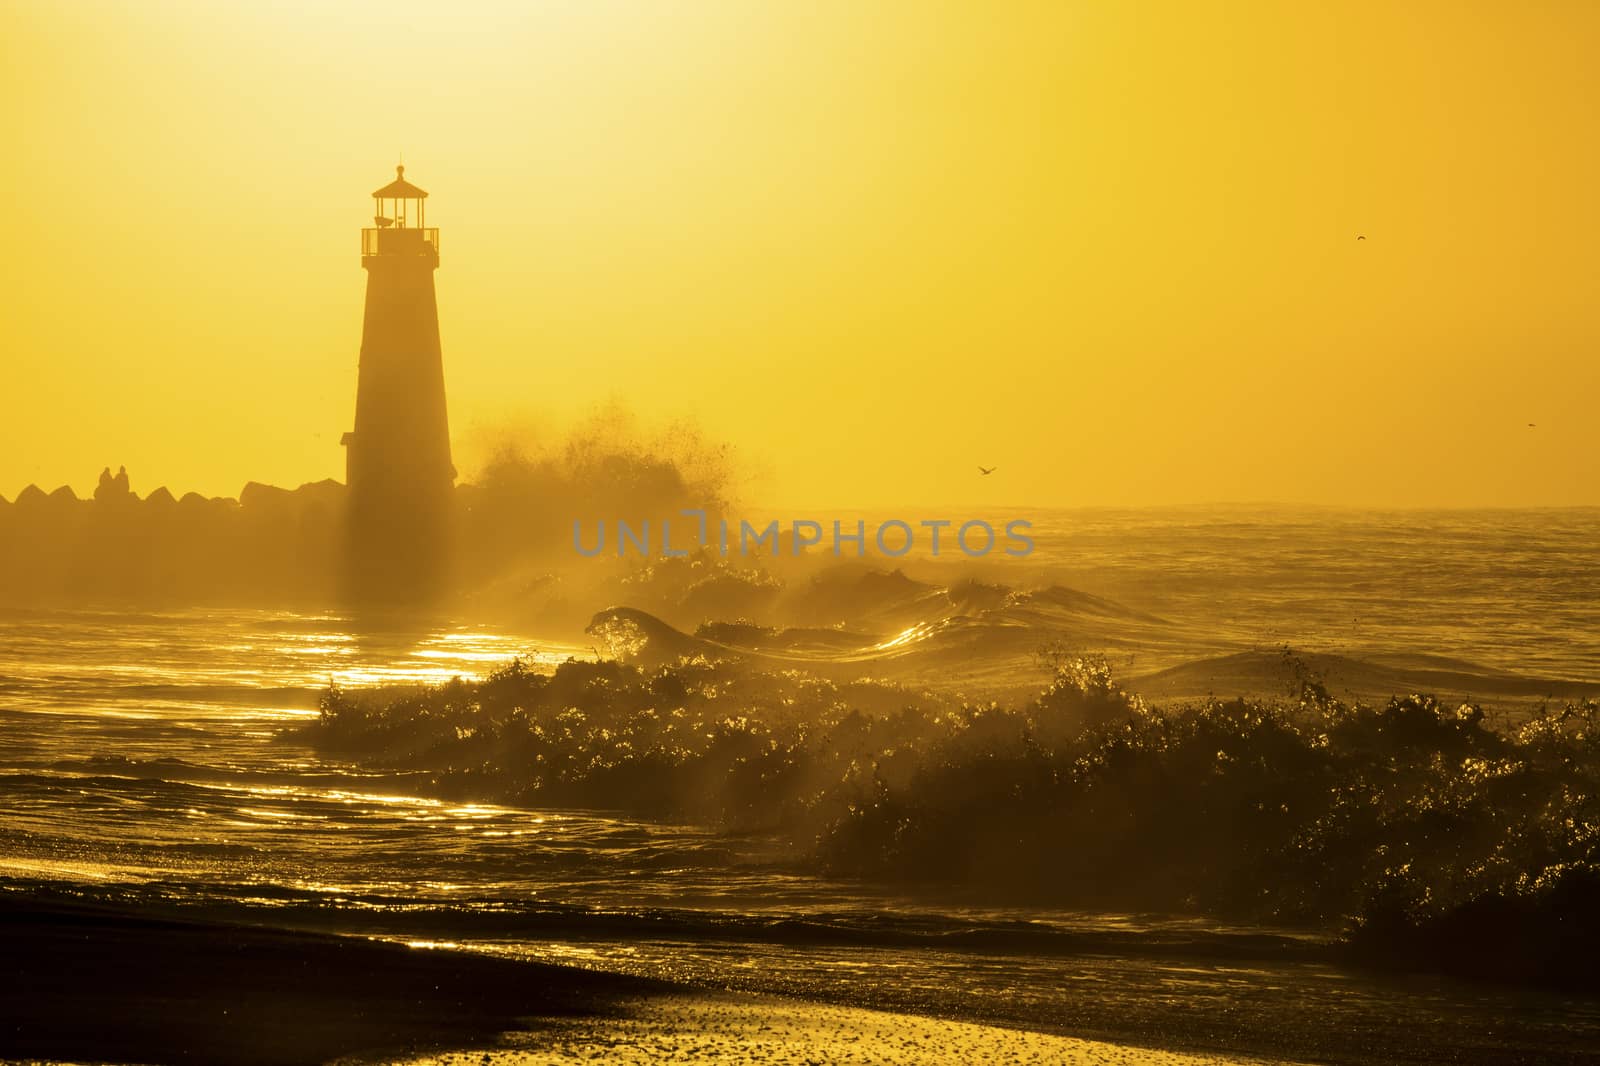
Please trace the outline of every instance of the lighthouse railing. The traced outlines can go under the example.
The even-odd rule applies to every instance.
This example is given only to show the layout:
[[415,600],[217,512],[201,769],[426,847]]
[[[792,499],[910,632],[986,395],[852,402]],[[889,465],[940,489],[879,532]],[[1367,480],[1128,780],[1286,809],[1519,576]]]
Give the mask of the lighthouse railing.
[[401,256],[412,255],[437,257],[439,253],[439,228],[386,227],[382,228],[364,228],[361,233],[361,253],[363,258],[377,256]]

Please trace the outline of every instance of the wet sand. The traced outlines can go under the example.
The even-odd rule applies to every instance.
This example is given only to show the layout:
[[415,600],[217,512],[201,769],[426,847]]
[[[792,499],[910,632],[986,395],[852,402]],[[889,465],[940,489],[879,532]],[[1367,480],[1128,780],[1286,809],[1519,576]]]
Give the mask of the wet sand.
[[709,1062],[739,1064],[839,1064],[843,1066],[914,1066],[995,1063],[1035,1066],[1210,1066],[1282,1061],[1154,1050],[972,1023],[790,1000],[777,997],[730,993],[670,1001],[648,1000],[630,1006],[622,1017],[555,1023],[543,1033],[510,1035],[493,1050],[427,1055],[402,1060],[410,1066],[549,1066],[577,1061],[636,1066],[664,1063]]
[[319,1063],[358,1052],[387,1062],[426,1049],[456,1048],[486,1044],[506,1030],[536,1030],[556,1019],[591,1018],[615,1011],[619,1000],[673,994],[674,987],[647,980],[455,952],[417,950],[395,944],[250,927],[149,918],[113,910],[0,895],[0,936],[5,964],[0,969],[0,1060],[36,1059],[104,1062],[278,1064]]
[[448,950],[433,950],[371,940],[143,916],[118,909],[0,893],[0,934],[6,965],[0,972],[0,1059],[86,1062],[285,1064],[330,1062],[519,1066],[576,1061],[640,1064],[676,1061],[747,1063],[1146,1063],[1179,1066],[1268,1060],[1157,1051],[1002,1027],[745,993],[695,991],[665,982]]

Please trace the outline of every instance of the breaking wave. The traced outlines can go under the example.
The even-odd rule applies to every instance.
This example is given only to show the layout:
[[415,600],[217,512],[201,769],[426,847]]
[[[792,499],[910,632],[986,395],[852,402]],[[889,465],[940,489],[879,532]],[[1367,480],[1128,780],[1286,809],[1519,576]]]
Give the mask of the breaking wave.
[[1585,954],[1600,946],[1596,925],[1569,922],[1576,900],[1600,904],[1600,749],[1600,703],[1589,701],[1539,713],[1511,732],[1488,728],[1482,709],[1413,694],[1370,705],[1336,700],[1313,670],[1287,655],[1299,691],[1283,701],[1217,700],[1159,710],[1116,685],[1105,663],[1065,654],[1035,698],[1012,706],[967,703],[955,695],[873,680],[830,680],[806,671],[752,668],[750,660],[712,658],[704,640],[673,664],[568,661],[546,676],[514,662],[485,679],[385,696],[328,691],[313,734],[318,745],[386,767],[428,770],[448,793],[546,805],[609,806],[736,829],[777,831],[800,861],[826,872],[1040,904],[1195,911],[1211,915],[1342,925],[1352,948],[1370,954],[1414,950],[1409,961],[1466,967],[1461,957],[1422,950],[1476,915],[1481,957],[1521,963],[1531,978],[1578,980]]

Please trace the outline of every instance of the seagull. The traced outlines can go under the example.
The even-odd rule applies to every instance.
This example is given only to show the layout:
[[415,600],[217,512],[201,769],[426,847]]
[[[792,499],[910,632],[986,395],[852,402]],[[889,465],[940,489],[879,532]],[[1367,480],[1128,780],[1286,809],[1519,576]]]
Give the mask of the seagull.
[[986,476],[993,473],[996,468],[992,467],[986,468],[980,465],[978,468],[980,472],[980,475]]

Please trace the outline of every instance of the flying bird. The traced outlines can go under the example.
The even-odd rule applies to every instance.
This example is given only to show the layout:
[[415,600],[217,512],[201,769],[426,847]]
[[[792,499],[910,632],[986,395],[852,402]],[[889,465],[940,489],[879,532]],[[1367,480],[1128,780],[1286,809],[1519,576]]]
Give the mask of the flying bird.
[[980,472],[980,475],[986,476],[993,473],[996,468],[992,467],[986,468],[980,465],[978,468]]
[[1530,428],[1535,428],[1537,424],[1533,423],[1529,423],[1526,425]]
[[1363,241],[1367,239],[1364,235],[1358,235],[1356,239],[1359,241]]

